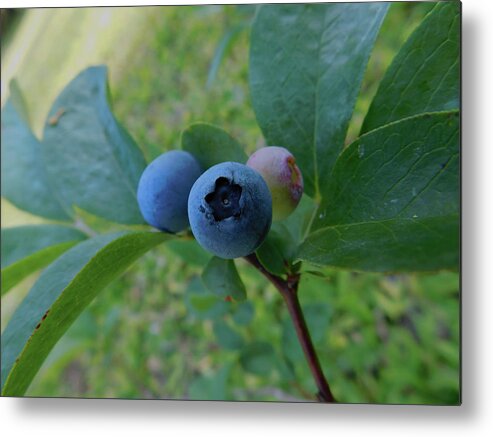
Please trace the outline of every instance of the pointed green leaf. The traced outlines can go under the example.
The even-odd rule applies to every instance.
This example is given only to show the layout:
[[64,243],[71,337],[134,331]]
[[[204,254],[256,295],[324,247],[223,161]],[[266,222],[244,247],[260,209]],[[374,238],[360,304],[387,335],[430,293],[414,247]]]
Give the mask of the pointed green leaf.
[[18,83],[16,79],[12,79],[9,85],[9,99],[12,103],[18,114],[22,119],[26,126],[30,126],[30,122],[29,113],[26,101],[24,96]]
[[293,213],[285,219],[279,222],[281,224],[287,229],[294,246],[299,246],[306,236],[318,206],[311,198],[304,194],[302,197],[300,202]]
[[120,232],[118,233],[99,236],[78,244],[60,257],[44,271],[27,296],[13,315],[2,336],[1,351],[2,367],[1,371],[2,385],[2,396],[22,396],[50,351],[60,338],[83,310],[103,288],[127,269],[129,265],[153,247],[170,237],[162,233],[144,232]]
[[388,7],[387,3],[369,2],[367,3],[295,4],[264,5],[260,7],[253,25],[250,54],[250,86],[253,105],[258,122],[269,145],[286,147],[293,153],[303,174],[306,193],[317,200],[323,195],[334,163],[343,146],[346,133],[366,65],[377,34]]
[[360,271],[380,271],[385,272],[408,271],[435,271],[443,269],[457,270],[459,265],[459,227],[460,223],[458,214],[453,214],[441,217],[407,218],[399,218],[382,221],[330,226],[310,236],[302,247],[300,258],[316,264],[329,265]]
[[460,2],[448,1],[438,3],[413,33],[396,56],[380,84],[376,95],[371,105],[362,127],[362,133],[367,132],[390,122],[421,113],[459,109],[460,75]]
[[292,264],[296,258],[298,247],[301,241],[296,236],[296,229],[290,228],[283,222],[274,222],[265,240],[257,250],[256,254],[260,262],[266,270],[277,275],[283,275],[292,271]]
[[252,321],[255,312],[255,308],[250,301],[244,301],[246,302],[239,303],[234,313],[233,314],[232,318],[235,323],[239,325],[248,325]]
[[216,48],[211,64],[209,68],[207,81],[206,85],[206,89],[210,89],[216,79],[219,67],[221,63],[228,51],[230,51],[233,44],[241,32],[246,29],[250,27],[250,20],[244,21],[228,30],[221,39]]
[[229,161],[244,163],[248,159],[240,143],[225,131],[218,127],[204,123],[195,123],[183,131],[181,141],[182,149],[194,155],[199,162],[204,171],[214,165],[222,162]]
[[74,228],[58,225],[35,225],[1,229],[1,269],[2,279],[1,294],[4,294],[28,275],[49,264],[60,255],[78,242],[87,238],[86,234]]
[[48,224],[50,225],[30,225],[15,227],[1,229],[1,238],[2,242],[1,249],[1,269],[5,268],[38,251],[54,244],[70,241],[81,241],[88,236],[76,228],[65,226]]
[[1,189],[2,195],[18,208],[46,218],[60,220],[70,220],[70,216],[63,208],[61,204],[54,194],[43,164],[41,144],[33,134],[27,122],[27,115],[21,92],[16,85],[10,89],[16,91],[6,103],[2,111],[1,122]]
[[425,114],[396,122],[370,132],[357,140],[342,153],[335,166],[331,185],[327,197],[320,206],[312,226],[310,235],[301,248],[299,258],[318,264],[336,266],[358,270],[381,271],[431,271],[444,268],[458,269],[459,254],[459,114],[455,112]]
[[246,289],[237,271],[235,264],[233,260],[228,260],[213,256],[206,266],[202,274],[202,278],[203,282],[209,291],[221,297],[225,298],[229,296],[239,301],[246,299]]
[[284,275],[288,272],[291,259],[290,254],[290,248],[291,239],[282,225],[274,223],[262,245],[257,249],[256,254],[259,261],[266,270],[276,275],[280,276]]
[[192,279],[189,284],[186,291],[186,297],[185,301],[187,306],[188,311],[200,320],[215,319],[227,313],[230,309],[230,303],[223,300],[219,300],[217,296],[209,291],[204,285],[202,280],[197,276]]
[[231,363],[227,363],[218,370],[211,374],[201,375],[195,378],[190,384],[188,388],[188,395],[189,399],[198,400],[218,400],[223,401],[227,399],[228,387],[228,380],[230,376],[233,365]]
[[220,347],[230,350],[237,350],[242,348],[244,343],[243,336],[234,329],[230,327],[227,323],[222,320],[216,320],[213,325],[213,331],[218,343]]
[[139,224],[143,222],[136,199],[136,190],[140,176],[146,165],[143,155],[134,141],[112,114],[109,102],[107,83],[107,68],[102,66],[87,68],[69,83],[56,100],[50,111],[44,130],[43,155],[49,178],[65,205],[70,206],[75,205],[95,215],[124,224]]
[[306,232],[317,209],[317,205],[308,196],[304,195],[300,203],[292,214],[284,220],[278,222],[274,222],[264,243],[257,249],[256,254],[261,264],[270,272],[277,275],[282,275],[293,271],[293,263],[296,259],[299,247],[306,235]]
[[183,239],[175,239],[167,242],[166,244],[166,248],[170,249],[171,252],[178,257],[188,264],[201,267],[205,265],[210,259],[213,256],[207,251],[194,239],[187,240]]
[[270,343],[258,341],[250,344],[243,349],[240,358],[240,364],[244,370],[250,373],[261,375],[266,375],[275,367],[276,361],[275,351]]

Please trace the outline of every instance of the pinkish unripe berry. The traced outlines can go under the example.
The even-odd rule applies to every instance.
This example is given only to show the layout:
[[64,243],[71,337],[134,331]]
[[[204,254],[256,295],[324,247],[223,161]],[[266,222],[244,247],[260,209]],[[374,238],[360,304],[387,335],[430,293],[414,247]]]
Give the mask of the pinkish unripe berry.
[[272,200],[273,220],[281,220],[289,216],[297,206],[303,194],[303,179],[294,157],[287,149],[281,147],[271,146],[262,148],[253,153],[247,161],[247,165],[260,173],[266,182],[271,192]]

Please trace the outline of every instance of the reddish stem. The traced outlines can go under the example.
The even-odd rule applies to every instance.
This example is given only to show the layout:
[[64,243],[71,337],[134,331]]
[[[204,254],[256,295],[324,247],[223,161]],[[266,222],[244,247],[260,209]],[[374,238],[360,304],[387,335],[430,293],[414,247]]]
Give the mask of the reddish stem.
[[290,275],[286,280],[267,271],[261,264],[255,254],[251,254],[244,258],[265,276],[277,289],[283,297],[294,325],[295,330],[318,389],[317,397],[320,402],[328,402],[332,403],[337,402],[332,393],[329,385],[325,377],[312,341],[299,301],[297,291],[300,278],[300,274]]

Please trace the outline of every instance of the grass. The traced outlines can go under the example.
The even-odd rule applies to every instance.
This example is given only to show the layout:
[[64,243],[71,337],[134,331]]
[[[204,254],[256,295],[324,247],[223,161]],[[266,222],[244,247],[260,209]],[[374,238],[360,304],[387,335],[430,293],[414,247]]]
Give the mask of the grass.
[[[249,294],[246,304],[219,301],[207,294],[198,277],[208,256],[189,243],[177,243],[152,250],[94,301],[55,348],[27,393],[34,396],[280,400],[305,399],[316,390],[279,296],[267,282],[241,260],[237,263]],[[28,10],[2,47],[2,87],[15,75],[26,93],[35,130],[39,134],[50,104],[65,83],[86,66],[98,63],[108,64],[115,112],[142,148],[148,160],[169,149],[179,147],[181,130],[194,121],[206,121],[223,127],[252,151],[264,143],[248,95],[248,29],[240,32],[227,51],[211,87],[206,87],[210,65],[218,43],[227,32],[251,17],[254,9],[223,6],[123,8]],[[389,276],[322,269],[321,276],[305,275],[299,291],[320,358],[337,397],[347,402],[414,403],[457,403],[459,374],[458,275],[454,273]],[[395,52],[430,7],[426,3],[393,5],[370,60],[347,140],[355,138],[379,81]],[[2,300],[2,326],[34,280],[33,275]],[[2,200],[2,226],[36,221]]]

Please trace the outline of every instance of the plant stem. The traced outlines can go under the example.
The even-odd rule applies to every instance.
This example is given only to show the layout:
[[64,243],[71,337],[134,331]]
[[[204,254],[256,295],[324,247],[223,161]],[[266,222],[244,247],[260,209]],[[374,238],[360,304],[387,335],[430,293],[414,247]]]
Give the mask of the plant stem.
[[334,397],[322,369],[309,332],[298,297],[298,286],[300,278],[299,274],[288,275],[286,280],[267,271],[261,264],[255,254],[251,254],[244,258],[265,276],[276,288],[281,294],[288,308],[297,335],[308,363],[309,367],[317,386],[318,390],[317,397],[320,402],[327,402],[332,403],[337,402]]

